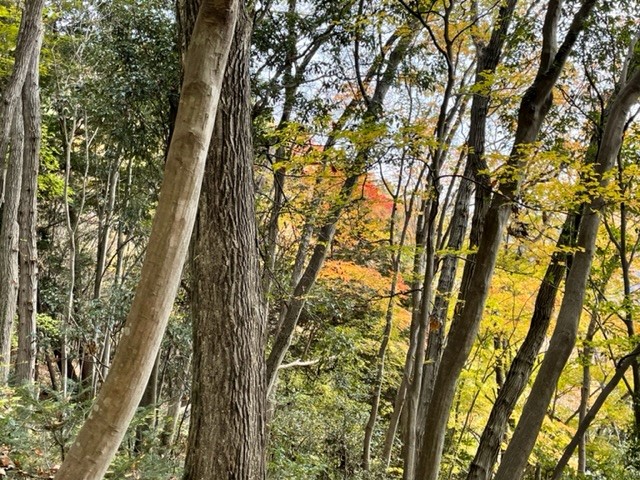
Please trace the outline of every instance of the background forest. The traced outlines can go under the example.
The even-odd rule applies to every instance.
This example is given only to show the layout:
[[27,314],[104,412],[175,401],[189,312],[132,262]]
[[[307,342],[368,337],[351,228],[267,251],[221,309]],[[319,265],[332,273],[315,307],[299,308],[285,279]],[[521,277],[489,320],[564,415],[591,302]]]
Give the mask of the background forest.
[[[640,90],[640,5],[637,1],[553,0],[261,0],[243,5],[236,0],[203,0],[202,4],[230,5],[229,39],[220,96],[195,229],[173,307],[155,359],[115,402],[133,401],[137,411],[104,479],[401,479],[405,480],[640,479],[640,348],[638,344],[640,216],[640,125],[636,120]],[[123,372],[145,363],[118,346],[132,337],[128,320],[145,257],[163,257],[149,236],[174,177],[192,172],[185,163],[174,173],[171,157],[182,124],[179,109],[200,42],[197,0],[0,0],[0,165],[2,169],[0,228],[0,478],[103,478],[64,470],[93,462],[74,439],[85,420],[106,415],[95,399],[118,361]],[[182,233],[185,252],[191,230],[177,220],[167,232]],[[172,294],[152,293],[170,303]]]

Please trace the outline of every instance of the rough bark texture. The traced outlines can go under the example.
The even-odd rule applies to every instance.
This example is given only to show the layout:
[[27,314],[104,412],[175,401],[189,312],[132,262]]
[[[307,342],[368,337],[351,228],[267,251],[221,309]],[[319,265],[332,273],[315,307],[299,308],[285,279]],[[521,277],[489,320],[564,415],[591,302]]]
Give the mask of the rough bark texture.
[[527,155],[525,146],[535,141],[551,102],[550,93],[558,78],[589,13],[596,0],[586,0],[574,18],[563,43],[555,56],[555,32],[560,5],[551,2],[545,19],[543,51],[539,72],[531,87],[526,92],[521,102],[514,144],[508,163],[516,178],[504,178],[497,193],[493,198],[485,219],[475,264],[460,316],[453,320],[449,335],[447,346],[444,350],[425,424],[425,435],[416,472],[417,479],[436,480],[438,476],[449,412],[453,401],[457,380],[471,349],[478,331],[504,230],[511,213],[513,200],[518,194],[521,180],[519,173]]
[[9,141],[11,126],[16,109],[20,110],[17,104],[20,100],[22,89],[33,58],[39,54],[42,32],[42,12],[45,0],[30,0],[25,2],[25,6],[22,14],[15,54],[15,61],[11,75],[4,90],[0,107],[0,171],[2,172],[0,190],[0,204],[4,201],[5,188],[4,183],[6,172],[6,154],[10,141]]
[[251,26],[246,15],[240,14],[224,81],[212,143],[208,158],[193,244],[192,274],[193,278],[193,321],[194,343],[191,422],[184,480],[222,479],[257,480],[265,477],[265,426],[264,422],[265,396],[264,332],[265,328],[256,237],[252,168],[253,156],[251,130],[248,58]]
[[[520,478],[527,464],[527,460],[534,445],[559,377],[574,347],[585,294],[586,284],[590,271],[600,219],[600,211],[605,203],[603,198],[596,196],[587,207],[580,226],[576,252],[566,282],[565,292],[549,347],[543,361],[511,441],[496,474],[495,480],[511,480]],[[623,88],[612,105],[596,160],[596,169],[602,188],[606,187],[609,181],[605,174],[612,168],[621,146],[624,128],[628,113],[640,94],[640,71],[638,71]]]
[[508,421],[519,398],[527,384],[532,371],[535,359],[538,354],[548,328],[555,303],[557,292],[566,272],[567,255],[561,250],[574,244],[577,234],[577,222],[575,216],[569,215],[565,221],[560,237],[557,243],[558,249],[553,255],[537,295],[530,325],[527,335],[511,365],[504,383],[500,389],[481,437],[477,452],[471,464],[466,480],[486,480],[490,478],[495,463],[498,457],[500,446],[508,426]]
[[143,393],[155,360],[178,287],[196,214],[198,199],[223,76],[236,21],[238,6],[237,1],[209,0],[202,3],[192,36],[185,64],[184,80],[175,129],[165,167],[165,175],[139,284],[112,367],[90,414],[69,451],[56,477],[59,480],[96,480],[102,478],[124,435]]
[[[8,381],[9,369],[12,325],[16,310],[18,290],[18,245],[19,229],[17,221],[18,209],[21,190],[24,141],[24,132],[22,96],[26,78],[33,75],[34,70],[37,70],[43,30],[42,19],[43,0],[27,1],[23,10],[16,49],[14,66],[2,96],[0,107],[0,204],[5,203],[5,195],[8,195],[2,216],[2,231],[1,235],[2,249],[0,253],[0,277],[2,281],[0,288],[0,386]],[[11,149],[7,165],[7,151]],[[34,83],[30,80],[28,89]]]
[[32,68],[26,78],[23,90],[23,118],[25,134],[25,145],[23,153],[23,173],[20,197],[19,216],[19,279],[18,312],[19,321],[18,336],[18,350],[16,362],[16,383],[33,382],[35,374],[36,348],[37,278],[38,274],[37,251],[37,183],[41,134],[41,125],[39,79],[38,67],[39,55],[35,55],[32,60]]
[[6,182],[6,189],[5,200],[2,211],[2,222],[0,228],[0,368],[0,384],[5,385],[9,378],[12,328],[17,304],[19,273],[18,272],[18,243],[19,229],[17,220],[22,178],[22,161],[24,141],[24,126],[22,120],[22,103],[20,99],[14,112],[11,133],[11,143]]

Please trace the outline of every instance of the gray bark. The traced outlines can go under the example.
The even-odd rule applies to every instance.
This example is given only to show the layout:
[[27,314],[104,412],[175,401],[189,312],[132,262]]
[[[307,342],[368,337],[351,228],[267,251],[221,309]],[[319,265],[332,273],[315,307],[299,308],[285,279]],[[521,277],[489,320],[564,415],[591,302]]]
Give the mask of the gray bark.
[[70,449],[56,476],[56,480],[97,480],[103,477],[114,455],[141,398],[153,366],[177,291],[194,223],[207,152],[215,118],[221,85],[237,17],[238,1],[209,0],[203,2],[195,25],[185,63],[185,74],[175,128],[165,166],[165,176],[138,287],[112,367],[88,417]]
[[24,142],[24,127],[22,119],[22,101],[19,100],[13,114],[14,117],[11,130],[11,143],[6,182],[6,190],[5,199],[2,211],[2,222],[0,226],[0,345],[0,384],[6,385],[9,378],[12,331],[16,312],[19,276],[18,267],[19,230],[18,221],[18,215],[22,178],[22,162]]
[[23,118],[25,134],[25,145],[23,153],[23,163],[19,213],[19,276],[18,315],[19,319],[18,338],[18,350],[16,362],[16,384],[34,382],[35,376],[37,346],[36,339],[37,290],[38,274],[37,233],[37,184],[41,135],[41,120],[38,64],[40,55],[36,54],[32,60],[32,68],[26,78],[23,90]]

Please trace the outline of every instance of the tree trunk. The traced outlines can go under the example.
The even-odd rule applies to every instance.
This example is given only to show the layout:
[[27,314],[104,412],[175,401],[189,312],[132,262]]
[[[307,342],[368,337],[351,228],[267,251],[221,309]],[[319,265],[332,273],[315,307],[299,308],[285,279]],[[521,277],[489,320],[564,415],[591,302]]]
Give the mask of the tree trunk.
[[[598,309],[597,304],[592,309],[590,322],[584,340],[584,345],[581,357],[583,376],[580,393],[579,418],[579,424],[583,423],[588,413],[589,403],[591,392],[591,362],[593,361],[594,349],[592,344],[598,323]],[[578,474],[582,475],[586,475],[587,457],[587,453],[586,449],[587,443],[587,435],[586,432],[579,437],[578,456]]]
[[142,395],[152,369],[178,288],[195,218],[205,162],[215,118],[220,89],[236,21],[238,6],[237,0],[206,0],[200,9],[185,62],[184,82],[174,132],[165,167],[165,176],[138,287],[112,367],[89,416],[68,453],[56,477],[59,480],[96,480],[102,478],[125,433]]
[[[291,343],[298,320],[306,302],[306,296],[314,285],[320,271],[325,261],[334,237],[338,220],[345,206],[349,201],[356,185],[366,165],[369,153],[366,146],[356,153],[356,158],[342,186],[336,203],[332,206],[325,223],[321,228],[310,260],[295,287],[280,329],[275,339],[267,360],[267,393],[272,392],[279,368]],[[414,24],[412,28],[406,29],[387,57],[386,68],[380,75],[366,110],[363,115],[366,122],[374,123],[378,121],[382,113],[383,102],[390,87],[396,76],[397,70],[419,30]],[[327,142],[328,146],[335,142],[335,135],[340,127],[336,127],[334,133]],[[352,105],[345,112],[342,117],[351,111]],[[336,123],[341,125],[343,120]]]
[[[586,283],[590,272],[595,243],[600,221],[600,211],[606,201],[596,193],[596,197],[589,203],[582,220],[578,236],[577,248],[566,282],[565,292],[549,347],[543,361],[511,441],[496,474],[495,480],[511,480],[520,478],[526,466],[529,455],[534,445],[559,377],[574,347],[585,294]],[[612,167],[619,152],[628,113],[640,94],[640,69],[624,86],[613,102],[606,124],[595,165],[600,184],[603,189],[608,185],[609,180],[606,174]]]
[[31,67],[33,58],[39,55],[42,34],[43,30],[42,23],[42,12],[45,0],[30,0],[25,3],[20,25],[13,69],[2,96],[2,102],[0,109],[0,204],[4,203],[6,166],[6,155],[10,142],[10,133],[15,111],[22,109],[18,104],[26,77]]
[[148,412],[142,423],[136,428],[136,437],[134,445],[134,452],[139,455],[145,451],[144,447],[147,442],[147,438],[155,427],[160,389],[159,388],[159,373],[160,351],[157,356],[150,376],[139,404],[139,409],[149,409],[153,406],[153,413]]
[[5,200],[2,211],[2,221],[0,228],[0,385],[6,385],[9,377],[12,329],[16,312],[19,275],[18,269],[19,227],[17,221],[22,179],[22,169],[24,138],[24,127],[22,119],[22,101],[19,100],[13,114],[14,118],[12,123],[9,162],[6,180],[6,187]]
[[412,318],[409,335],[409,346],[404,363],[402,380],[397,392],[394,404],[394,409],[390,420],[390,424],[386,434],[383,455],[383,461],[385,465],[389,465],[395,434],[404,411],[404,406],[415,363],[415,355],[420,325],[420,307],[422,291],[420,279],[424,277],[425,265],[425,246],[427,231],[425,223],[425,211],[427,202],[424,198],[421,204],[416,223],[415,234],[415,243],[413,259],[411,291],[412,290],[411,302],[412,306]]
[[19,319],[18,338],[18,350],[16,364],[16,384],[34,382],[35,376],[37,346],[36,337],[37,289],[38,275],[37,232],[37,187],[41,134],[41,120],[38,64],[40,47],[32,59],[32,67],[25,80],[23,91],[23,116],[25,135],[25,144],[23,154],[23,173],[20,197],[19,216],[19,276],[18,315]]
[[577,228],[579,221],[575,215],[569,215],[566,219],[554,253],[537,294],[534,310],[527,335],[511,365],[504,383],[499,391],[469,470],[466,480],[486,480],[490,478],[500,447],[508,426],[508,421],[519,398],[526,386],[550,322],[558,290],[566,272],[567,254],[562,252],[565,248],[574,245],[577,235]]
[[550,480],[560,480],[564,469],[569,461],[572,455],[591,423],[595,418],[600,409],[604,404],[607,398],[615,389],[627,370],[640,354],[640,345],[634,348],[634,350],[618,361],[614,375],[603,388],[591,407],[582,419],[574,436],[566,448],[553,473]]
[[[452,250],[459,250],[463,244],[467,228],[472,187],[476,183],[475,206],[471,229],[469,248],[477,247],[490,196],[486,174],[480,173],[487,169],[484,158],[485,144],[485,128],[490,96],[486,94],[474,93],[471,109],[471,126],[469,134],[467,161],[456,199],[453,215],[449,229],[450,233],[447,249]],[[419,451],[424,435],[424,425],[441,359],[448,306],[457,268],[458,255],[453,254],[444,256],[433,309],[430,321],[433,327],[429,332],[426,355],[427,359],[423,368],[416,422],[417,426],[415,449]],[[510,0],[500,8],[488,45],[477,44],[478,56],[475,83],[485,82],[487,73],[494,72],[501,59],[502,49],[517,0]],[[464,299],[475,262],[475,254],[470,254],[466,262],[459,296]],[[460,303],[455,311],[460,312]]]
[[575,17],[561,47],[555,55],[555,33],[560,7],[552,2],[545,18],[543,52],[538,75],[522,99],[514,143],[508,162],[511,171],[516,173],[515,177],[505,178],[500,185],[498,194],[494,196],[486,216],[476,258],[476,264],[470,279],[469,288],[464,300],[461,315],[452,322],[447,345],[443,354],[425,424],[425,438],[421,450],[416,477],[427,480],[436,480],[438,476],[449,412],[454,396],[456,383],[478,332],[504,230],[512,209],[512,205],[519,192],[522,168],[525,157],[526,146],[535,140],[551,103],[551,91],[580,32],[595,0],[585,0]]
[[108,183],[104,209],[103,208],[102,217],[98,227],[98,234],[93,298],[98,299],[100,298],[108,248],[110,227],[116,199],[117,189],[119,178],[120,161],[117,159],[113,161],[108,177]]
[[249,57],[251,22],[243,11],[239,17],[225,76],[212,144],[209,154],[194,237],[192,259],[193,293],[193,323],[194,343],[191,420],[184,480],[224,479],[263,479],[265,475],[265,392],[264,335],[265,331],[256,235],[252,165],[253,155],[250,112]]

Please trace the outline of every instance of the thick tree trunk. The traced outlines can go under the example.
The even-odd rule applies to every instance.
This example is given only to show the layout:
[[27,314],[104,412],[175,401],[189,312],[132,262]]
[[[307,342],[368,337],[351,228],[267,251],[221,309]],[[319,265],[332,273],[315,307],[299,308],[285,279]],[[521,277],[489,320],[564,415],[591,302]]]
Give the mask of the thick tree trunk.
[[223,85],[212,145],[209,154],[193,243],[192,271],[193,283],[193,321],[194,343],[191,420],[184,480],[228,479],[258,480],[265,478],[265,385],[264,342],[265,324],[256,238],[252,165],[253,155],[250,112],[249,57],[251,25],[246,13],[240,14]]
[[23,155],[23,167],[19,211],[19,276],[18,315],[19,319],[18,338],[18,350],[16,362],[16,384],[33,382],[35,378],[36,356],[37,351],[36,336],[37,292],[38,271],[37,254],[37,184],[41,135],[41,124],[39,78],[38,66],[40,47],[32,59],[32,67],[25,80],[23,91],[23,118],[25,134],[25,141]]
[[57,480],[97,480],[102,478],[125,433],[142,395],[153,366],[177,291],[195,219],[206,157],[216,114],[218,99],[237,16],[238,4],[235,0],[205,0],[200,9],[186,58],[184,80],[175,129],[165,167],[165,176],[138,287],[110,373],[98,396],[91,413],[84,424],[56,476]]
[[[587,207],[582,220],[578,236],[577,249],[566,282],[565,292],[549,347],[543,361],[511,441],[496,474],[495,480],[511,480],[520,478],[526,466],[529,455],[534,445],[559,377],[574,347],[585,294],[586,284],[590,271],[600,219],[600,212],[606,200],[597,195]],[[602,188],[606,187],[609,181],[606,173],[612,168],[620,148],[628,112],[640,96],[640,71],[637,71],[624,86],[612,104],[611,112],[607,120],[596,162],[596,171]]]

